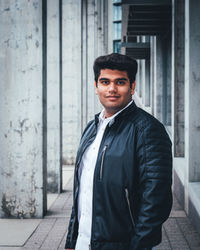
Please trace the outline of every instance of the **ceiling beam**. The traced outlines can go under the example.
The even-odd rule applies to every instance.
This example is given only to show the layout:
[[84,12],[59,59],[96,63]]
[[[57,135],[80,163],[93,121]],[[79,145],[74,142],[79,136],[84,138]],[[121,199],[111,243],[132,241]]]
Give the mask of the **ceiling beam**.
[[158,5],[156,6],[161,5],[159,6],[166,5],[171,5],[171,0],[122,0],[122,4],[137,5],[141,5],[139,6],[146,5],[151,5],[149,6]]
[[123,47],[136,49],[134,48],[138,49],[142,49],[140,48],[145,49],[150,49],[150,43],[142,43],[132,42],[129,42],[125,43],[121,43],[122,48]]

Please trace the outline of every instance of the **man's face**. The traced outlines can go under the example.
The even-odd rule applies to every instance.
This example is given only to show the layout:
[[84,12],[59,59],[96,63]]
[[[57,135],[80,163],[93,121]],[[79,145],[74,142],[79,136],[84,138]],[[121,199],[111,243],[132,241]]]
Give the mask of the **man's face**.
[[133,83],[131,87],[130,86],[130,82],[126,71],[113,70],[109,69],[102,69],[99,76],[97,84],[95,82],[96,89],[96,93],[99,97],[100,102],[104,106],[105,110],[106,117],[110,117],[111,116],[126,106],[131,100],[134,93],[135,87],[135,82]]

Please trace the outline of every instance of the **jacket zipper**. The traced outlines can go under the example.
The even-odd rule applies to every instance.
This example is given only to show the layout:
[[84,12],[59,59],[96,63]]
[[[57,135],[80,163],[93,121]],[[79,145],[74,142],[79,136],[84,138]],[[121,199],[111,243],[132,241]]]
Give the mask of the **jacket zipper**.
[[100,169],[100,180],[102,180],[103,169],[104,159],[105,154],[107,147],[107,145],[105,145],[102,152],[102,155]]
[[126,188],[125,190],[126,198],[128,206],[129,212],[131,219],[132,224],[135,229],[135,225],[134,221],[133,216],[130,205],[129,196],[128,189]]

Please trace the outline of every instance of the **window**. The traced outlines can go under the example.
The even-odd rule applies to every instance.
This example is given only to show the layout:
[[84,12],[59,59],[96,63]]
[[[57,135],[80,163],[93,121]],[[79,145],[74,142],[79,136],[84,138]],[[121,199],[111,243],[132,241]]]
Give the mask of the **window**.
[[122,52],[121,51],[121,31],[122,25],[121,21],[122,19],[122,15],[121,0],[113,0],[113,52],[118,53]]

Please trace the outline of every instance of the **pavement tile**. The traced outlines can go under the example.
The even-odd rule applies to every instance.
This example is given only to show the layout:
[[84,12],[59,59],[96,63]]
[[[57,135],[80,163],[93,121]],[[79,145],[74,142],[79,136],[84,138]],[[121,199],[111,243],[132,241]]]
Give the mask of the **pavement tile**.
[[48,234],[51,230],[56,221],[56,219],[54,218],[50,218],[46,219],[43,219],[36,230],[32,235],[27,241],[23,247],[22,246],[22,250],[36,250],[40,248],[48,235]]
[[200,237],[198,233],[193,226],[188,218],[176,218],[177,222],[186,240],[187,241],[190,248],[191,249],[196,249],[194,248],[200,249]]
[[65,234],[66,236],[66,225],[67,225],[69,220],[64,219],[62,218],[58,218],[55,223],[51,230],[48,234],[43,243],[41,247],[41,249],[57,249],[61,243],[61,242],[63,238]]
[[162,229],[162,241],[157,247],[156,245],[156,250],[170,250],[171,248],[170,243],[169,241],[165,230],[163,226]]
[[0,246],[3,247],[10,247],[8,246],[18,247],[23,246],[27,239],[28,238],[30,237],[42,220],[40,219],[0,219]]
[[170,218],[165,222],[164,227],[164,228],[166,232],[168,238],[170,242],[171,248],[174,250],[178,249],[181,250],[190,249],[188,244],[186,240],[177,223],[176,218]]
[[[39,225],[31,236],[27,240],[25,244],[22,248],[14,247],[9,247],[5,248],[0,246],[0,250],[64,250],[64,247],[67,233],[68,223],[71,211],[73,197],[72,193],[73,179],[72,177],[68,179],[67,184],[64,189],[65,191],[59,195],[58,195],[56,199],[52,204],[46,216],[41,221]],[[174,197],[173,211],[170,216],[170,217],[164,224],[162,230],[162,241],[157,247],[156,245],[156,250],[200,250],[200,237],[183,210],[182,209],[175,196]],[[71,174],[73,170],[71,167]],[[66,172],[70,173],[67,169]]]

